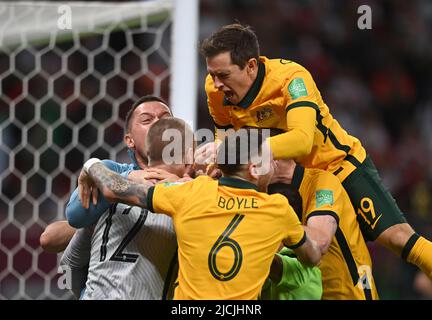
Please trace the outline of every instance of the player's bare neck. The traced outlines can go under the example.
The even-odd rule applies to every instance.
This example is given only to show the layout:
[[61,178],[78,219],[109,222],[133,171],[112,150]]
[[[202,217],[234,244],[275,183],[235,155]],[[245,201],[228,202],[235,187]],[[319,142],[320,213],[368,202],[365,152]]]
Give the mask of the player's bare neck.
[[141,169],[146,169],[148,166],[148,162],[147,158],[144,158],[140,156],[137,152],[135,152],[135,156],[137,164]]

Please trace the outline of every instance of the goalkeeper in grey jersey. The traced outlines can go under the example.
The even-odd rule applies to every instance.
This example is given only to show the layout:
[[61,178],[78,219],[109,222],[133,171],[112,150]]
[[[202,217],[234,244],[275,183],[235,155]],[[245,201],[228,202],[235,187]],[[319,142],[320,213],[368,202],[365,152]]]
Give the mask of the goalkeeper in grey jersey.
[[176,250],[176,239],[171,219],[167,216],[154,214],[146,210],[121,204],[114,204],[101,217],[94,227],[94,231],[89,227],[78,230],[62,256],[61,264],[69,266],[72,273],[73,289],[75,295],[80,295],[80,288],[86,286],[81,298],[102,300],[109,299],[137,299],[154,300],[161,299],[164,284],[168,274],[169,266]]
[[[81,295],[83,299],[161,299],[164,285],[169,274],[170,263],[175,255],[176,241],[171,219],[163,215],[156,215],[140,208],[129,207],[122,204],[109,204],[101,196],[95,207],[106,209],[102,216],[95,214],[95,210],[89,212],[79,204],[76,191],[71,199],[66,212],[69,222],[76,227],[87,226],[95,220],[94,231],[88,227],[77,231],[61,259],[61,264],[68,266],[72,272],[72,289],[77,297],[85,284],[85,292]],[[185,165],[165,166],[158,157],[157,152],[152,154],[151,163],[147,163],[147,158],[143,153],[145,143],[143,139],[147,137],[147,132],[151,124],[161,118],[170,116],[169,110],[166,105],[158,101],[148,101],[132,108],[130,117],[126,118],[126,142],[129,148],[134,151],[137,164],[142,168],[151,165],[154,170],[145,172],[141,171],[130,171],[133,165],[123,165],[110,161],[105,162],[113,170],[135,179],[150,178],[166,178],[177,179],[190,171],[191,165]],[[85,180],[80,176],[80,183],[82,187],[86,187]],[[161,148],[156,147],[154,150],[161,152]],[[167,170],[173,173],[167,177]],[[128,134],[134,145],[127,138]],[[152,149],[148,147],[150,155]],[[94,207],[95,203],[89,205]]]

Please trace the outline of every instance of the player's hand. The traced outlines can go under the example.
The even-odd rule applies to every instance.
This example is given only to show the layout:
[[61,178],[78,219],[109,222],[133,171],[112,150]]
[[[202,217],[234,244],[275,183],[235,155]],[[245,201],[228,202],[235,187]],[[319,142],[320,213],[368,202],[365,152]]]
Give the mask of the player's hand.
[[221,170],[217,168],[216,164],[212,163],[213,164],[203,165],[195,165],[195,176],[197,177],[202,175],[206,175],[212,177],[210,178],[216,179],[220,178],[222,175],[222,174]]
[[206,168],[206,175],[210,176],[211,178],[216,179],[220,178],[222,175],[222,173],[220,169],[218,169],[216,164],[214,163],[210,163]]
[[148,177],[147,173],[143,170],[132,170],[128,175],[128,180],[138,183],[142,183],[145,180],[149,180],[151,179],[146,179],[147,175]]
[[194,155],[194,160],[197,165],[207,165],[212,163],[216,163],[216,156],[217,150],[219,143],[217,142],[209,142],[197,148]]
[[149,181],[154,183],[159,182],[173,182],[177,181],[181,178],[180,177],[165,170],[156,168],[146,168],[148,169],[133,171],[128,175],[128,179],[138,183],[142,183],[143,181],[144,180]]
[[85,170],[81,170],[80,175],[78,179],[78,195],[82,205],[85,209],[86,209],[90,208],[89,207],[90,196],[92,199],[93,204],[96,205],[97,203],[98,194],[98,190],[96,186],[88,174],[83,171]]

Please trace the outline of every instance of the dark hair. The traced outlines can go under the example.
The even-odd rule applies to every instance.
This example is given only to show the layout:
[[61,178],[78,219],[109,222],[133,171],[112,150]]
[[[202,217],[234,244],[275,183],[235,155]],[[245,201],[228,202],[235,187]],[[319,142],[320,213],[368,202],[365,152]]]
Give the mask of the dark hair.
[[267,194],[274,194],[278,193],[282,195],[287,198],[289,203],[296,213],[300,221],[302,221],[303,203],[301,196],[298,189],[291,184],[279,183],[268,184],[268,189]]
[[[151,162],[158,161],[163,161],[163,151],[166,146],[174,141],[174,137],[167,141],[162,139],[164,132],[168,129],[174,129],[179,131],[181,135],[181,141],[177,141],[182,144],[181,146],[177,146],[181,152],[181,159],[177,160],[182,161],[175,164],[183,163],[184,158],[186,152],[189,147],[194,147],[193,132],[189,125],[183,120],[178,118],[172,117],[167,118],[162,118],[155,122],[150,128],[147,135],[145,144],[147,157]],[[193,144],[191,146],[187,145],[187,135],[192,138],[190,142]]]
[[125,134],[129,132],[129,127],[130,121],[134,112],[137,107],[143,103],[150,102],[159,102],[164,104],[168,106],[168,104],[162,99],[156,96],[150,95],[146,95],[141,97],[136,101],[135,101],[128,112],[127,112],[125,120],[124,131]]
[[216,163],[218,168],[226,175],[232,175],[238,173],[244,165],[246,165],[251,162],[254,157],[261,155],[262,145],[264,141],[262,130],[255,128],[242,128],[234,133],[227,135],[219,147],[217,152]]
[[244,68],[248,60],[252,58],[259,59],[260,53],[258,40],[256,35],[250,26],[249,26],[237,23],[224,26],[202,42],[200,49],[201,54],[206,58],[213,57],[224,52],[230,52],[231,59],[232,63],[237,65],[242,69]]
[[[296,213],[300,221],[302,221],[303,204],[302,199],[298,190],[298,189],[291,184],[279,183],[268,184],[268,189],[267,194],[274,194],[278,193],[284,196],[288,199],[289,203],[292,207]],[[287,131],[277,128],[270,128],[270,136],[273,137],[273,136],[285,133]]]

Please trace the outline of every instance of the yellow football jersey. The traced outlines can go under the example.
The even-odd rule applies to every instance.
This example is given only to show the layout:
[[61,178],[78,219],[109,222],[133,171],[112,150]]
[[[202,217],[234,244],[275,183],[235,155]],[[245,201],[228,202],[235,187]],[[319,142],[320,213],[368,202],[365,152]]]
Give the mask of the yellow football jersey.
[[149,209],[154,212],[164,213],[172,217],[177,235],[179,268],[178,285],[175,291],[174,299],[257,299],[264,282],[269,273],[270,265],[282,239],[287,239],[289,245],[296,247],[302,244],[306,239],[306,235],[297,216],[284,196],[258,192],[255,185],[240,179],[222,178],[217,181],[205,176],[201,176],[192,181],[182,184],[169,183],[157,185],[149,191]]
[[372,273],[372,263],[370,255],[356,219],[356,215],[346,192],[337,178],[331,173],[317,169],[305,169],[298,165],[295,170],[292,185],[299,190],[303,205],[301,221],[306,225],[309,218],[318,215],[332,215],[338,222],[338,228],[327,253],[323,255],[319,266],[322,273],[323,287],[322,299],[379,299]]
[[[338,177],[342,182],[355,168],[355,164],[363,162],[366,156],[366,152],[358,139],[348,134],[331,115],[310,73],[302,66],[289,60],[260,57],[257,77],[250,90],[238,105],[232,105],[224,97],[223,92],[217,90],[210,75],[206,79],[205,89],[207,94],[209,111],[215,123],[216,128],[225,129],[233,127],[236,131],[242,127],[249,126],[263,128],[279,128],[287,133],[270,138],[271,147],[276,159],[287,158],[292,158],[305,167],[318,168],[338,173]],[[311,152],[306,155],[304,149],[306,144],[299,142],[309,138],[313,140]],[[293,128],[300,128],[294,132]],[[285,134],[290,132],[290,136]]]

